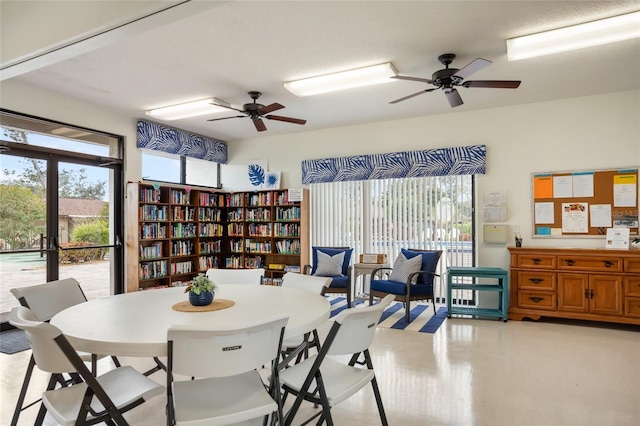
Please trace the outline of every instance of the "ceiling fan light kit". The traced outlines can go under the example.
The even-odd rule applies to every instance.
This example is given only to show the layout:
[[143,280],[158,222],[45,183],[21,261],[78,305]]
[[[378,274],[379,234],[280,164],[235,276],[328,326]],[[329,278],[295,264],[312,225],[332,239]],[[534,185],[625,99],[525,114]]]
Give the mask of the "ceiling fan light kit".
[[209,114],[213,114],[227,111],[224,107],[213,105],[214,98],[190,102],[149,110],[144,113],[149,116],[162,120],[170,121]]
[[324,75],[288,82],[284,84],[285,88],[297,96],[303,97],[360,87],[391,82],[390,77],[397,75],[397,73],[391,62],[377,65]]
[[506,40],[508,61],[513,61],[589,47],[640,37],[640,11],[627,14],[558,29]]
[[390,78],[394,79],[423,82],[435,86],[389,102],[391,104],[395,104],[425,93],[431,92],[438,89],[442,90],[451,107],[456,107],[463,104],[462,98],[455,87],[476,88],[491,88],[514,89],[520,86],[521,81],[509,80],[475,80],[465,81],[465,78],[486,67],[493,62],[482,58],[477,58],[469,63],[461,69],[453,68],[448,68],[457,55],[450,53],[439,55],[438,59],[446,68],[434,72],[431,79],[396,75]]

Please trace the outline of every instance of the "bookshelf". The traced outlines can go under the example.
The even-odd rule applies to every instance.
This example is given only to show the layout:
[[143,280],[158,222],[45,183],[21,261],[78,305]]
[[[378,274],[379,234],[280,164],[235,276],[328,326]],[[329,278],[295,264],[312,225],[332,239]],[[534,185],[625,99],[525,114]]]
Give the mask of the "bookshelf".
[[204,187],[192,188],[176,185],[159,185],[148,182],[132,182],[127,184],[127,247],[127,292],[184,285],[197,274],[211,268],[265,268],[265,284],[278,284],[286,270],[299,271],[308,256],[308,190],[302,190],[302,200],[289,200],[289,191],[285,189],[279,190],[228,193]]

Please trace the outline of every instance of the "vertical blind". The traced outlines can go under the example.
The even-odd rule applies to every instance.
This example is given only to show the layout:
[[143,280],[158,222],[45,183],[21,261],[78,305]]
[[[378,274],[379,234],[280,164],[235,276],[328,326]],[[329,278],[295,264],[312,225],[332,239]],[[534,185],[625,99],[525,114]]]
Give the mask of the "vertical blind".
[[436,298],[444,300],[445,293],[444,273],[449,266],[474,266],[472,234],[473,175],[451,176],[425,177],[321,183],[310,184],[310,237],[312,245],[325,246],[348,246],[354,248],[354,262],[358,262],[360,253],[385,253],[391,266],[402,248],[443,250],[438,272],[442,277],[436,281]]

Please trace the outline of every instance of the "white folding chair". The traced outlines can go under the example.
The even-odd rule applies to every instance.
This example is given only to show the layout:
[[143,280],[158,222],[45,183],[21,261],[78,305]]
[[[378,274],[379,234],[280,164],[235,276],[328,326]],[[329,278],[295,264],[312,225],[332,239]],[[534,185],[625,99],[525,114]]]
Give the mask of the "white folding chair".
[[[9,316],[9,322],[16,327],[24,330],[31,345],[36,364],[39,369],[52,375],[47,389],[42,395],[43,406],[60,425],[81,425],[108,422],[106,424],[129,425],[121,414],[164,392],[164,387],[128,366],[119,367],[100,376],[95,377],[66,338],[58,328],[48,323],[40,321],[28,308],[21,306],[12,309]],[[74,383],[68,386],[62,377],[63,373],[71,374]],[[57,383],[63,386],[55,389]]]
[[[282,408],[277,364],[285,327],[288,320],[288,316],[278,316],[249,326],[238,328],[210,325],[195,326],[191,325],[172,325],[167,332],[168,349],[167,368],[167,425],[226,425],[264,416],[277,414],[277,424],[282,424]],[[271,365],[272,373],[268,390],[257,370],[267,363]],[[176,381],[174,375],[190,376],[192,380]]]
[[[282,346],[282,359],[281,368],[289,364],[295,358],[297,358],[296,362],[308,357],[308,350],[314,346],[319,351],[320,345],[317,329],[312,331],[313,337],[309,340],[310,334],[308,333],[304,335],[291,337],[284,340]],[[328,288],[332,281],[332,277],[314,276],[298,273],[288,272],[284,274],[281,287],[290,288],[296,288],[302,290],[309,291],[315,294],[324,295],[326,288]]]
[[[11,293],[16,297],[22,306],[29,308],[39,321],[47,322],[56,314],[67,308],[88,301],[77,280],[68,278],[41,284],[10,289]],[[24,401],[35,363],[34,357],[32,353],[25,375],[12,420],[11,425],[16,426],[20,413],[24,410],[40,401],[38,400],[23,407]],[[79,352],[79,355],[84,362],[91,362],[93,374],[96,375],[98,355]],[[116,357],[112,357],[114,363],[118,368],[120,364]],[[103,357],[107,355],[99,355]]]
[[[388,424],[384,410],[369,351],[377,325],[385,308],[389,306],[394,299],[394,295],[388,295],[377,304],[363,308],[345,310],[338,314],[318,354],[311,357],[280,372],[280,380],[284,389],[283,404],[289,394],[297,396],[286,416],[284,424],[290,426],[303,400],[309,401],[322,406],[322,410],[303,423],[304,424],[319,416],[318,425],[325,421],[328,426],[334,425],[329,409],[353,395],[369,383],[371,383],[383,426]],[[346,364],[326,355],[351,355],[350,361]],[[366,365],[366,368],[355,367],[357,365]],[[363,360],[357,361],[362,354]]]
[[227,269],[209,268],[206,273],[207,277],[217,284],[253,284],[258,285],[262,284],[262,279],[264,275],[264,269],[260,268],[250,269]]

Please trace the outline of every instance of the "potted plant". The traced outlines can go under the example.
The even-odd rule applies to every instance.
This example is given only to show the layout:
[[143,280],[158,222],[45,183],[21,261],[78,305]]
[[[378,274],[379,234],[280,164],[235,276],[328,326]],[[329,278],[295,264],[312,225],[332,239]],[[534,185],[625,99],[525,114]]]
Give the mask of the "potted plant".
[[208,305],[213,301],[214,293],[219,287],[203,273],[199,273],[189,284],[184,290],[189,293],[189,300],[192,305],[197,306],[203,306]]

